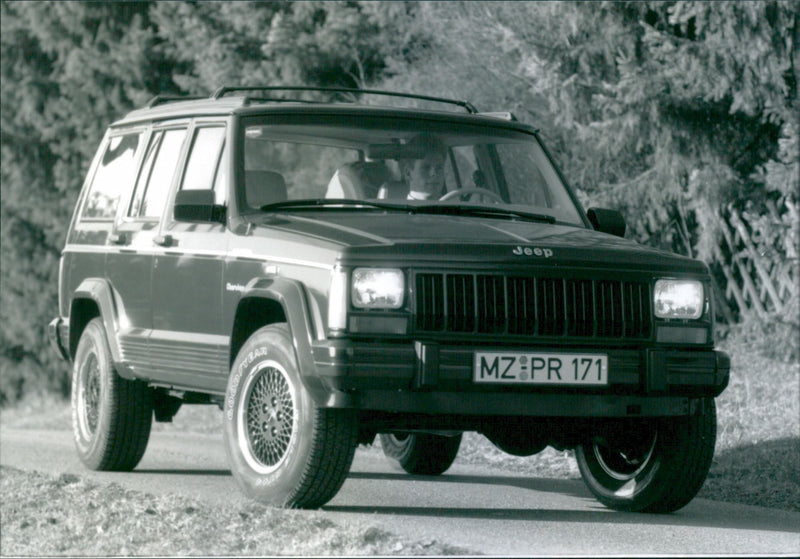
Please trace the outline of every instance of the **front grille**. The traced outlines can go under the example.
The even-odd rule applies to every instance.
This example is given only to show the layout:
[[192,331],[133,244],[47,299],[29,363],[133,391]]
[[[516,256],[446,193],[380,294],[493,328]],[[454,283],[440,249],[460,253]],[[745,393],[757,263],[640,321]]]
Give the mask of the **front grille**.
[[415,328],[417,332],[594,338],[640,339],[649,337],[651,333],[650,288],[647,282],[495,275],[491,274],[469,274],[417,273],[415,281]]

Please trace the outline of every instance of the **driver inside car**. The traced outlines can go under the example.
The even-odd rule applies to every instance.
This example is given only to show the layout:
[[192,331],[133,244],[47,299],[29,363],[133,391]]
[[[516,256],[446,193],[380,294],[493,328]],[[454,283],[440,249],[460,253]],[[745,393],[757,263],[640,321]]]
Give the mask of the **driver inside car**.
[[433,135],[423,134],[412,138],[406,146],[421,150],[425,154],[423,158],[399,160],[400,167],[403,178],[409,188],[407,199],[412,200],[437,200],[445,193],[444,184],[444,168],[446,148],[442,142]]

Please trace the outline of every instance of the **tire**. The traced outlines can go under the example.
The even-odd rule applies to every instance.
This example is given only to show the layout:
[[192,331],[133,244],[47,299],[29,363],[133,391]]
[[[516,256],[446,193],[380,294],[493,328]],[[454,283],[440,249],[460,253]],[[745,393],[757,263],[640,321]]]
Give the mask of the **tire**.
[[291,335],[286,324],[265,326],[257,331],[244,343],[234,362],[228,384],[225,403],[224,426],[225,447],[234,477],[246,496],[270,505],[291,508],[317,508],[328,502],[339,490],[347,477],[357,445],[358,423],[354,410],[319,408],[303,384],[296,362]]
[[419,433],[414,434],[381,434],[380,439],[384,454],[390,461],[398,463],[402,469],[411,474],[422,475],[439,475],[445,472],[451,466],[457,455],[462,439],[462,433],[455,436],[447,436]]
[[618,431],[604,440],[598,437],[576,448],[576,458],[584,482],[597,499],[606,506],[616,510],[636,512],[669,513],[684,507],[695,497],[705,480],[713,458],[716,436],[716,415],[714,399],[708,398],[700,401],[700,412],[695,415],[675,418],[663,418]]
[[152,391],[142,381],[132,381],[121,378],[114,369],[103,323],[100,318],[95,318],[88,323],[81,335],[77,348],[73,365],[71,395],[73,434],[79,458],[89,469],[107,471],[130,471],[139,463],[147,447],[152,423]]

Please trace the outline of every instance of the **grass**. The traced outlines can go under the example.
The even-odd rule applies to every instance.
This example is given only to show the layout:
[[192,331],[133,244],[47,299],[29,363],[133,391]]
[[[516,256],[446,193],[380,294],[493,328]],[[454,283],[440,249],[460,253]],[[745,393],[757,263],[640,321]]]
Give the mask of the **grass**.
[[[321,513],[278,510],[253,503],[242,506],[221,507],[178,496],[157,496],[125,490],[116,485],[98,485],[74,475],[51,476],[3,468],[0,510],[0,546],[3,555],[409,555],[461,554],[465,552],[436,542],[409,542],[369,525],[337,526]],[[734,359],[730,385],[717,400],[718,432],[715,459],[698,497],[800,512],[800,364],[782,363],[762,357],[749,346],[729,340],[724,348]],[[480,435],[467,433],[456,463],[489,466],[499,472],[513,472],[540,478],[579,478],[579,474],[572,452],[549,449],[531,458],[518,458],[502,453]],[[0,423],[17,428],[70,429],[69,404],[46,398],[30,398],[15,408],[0,410]],[[154,429],[219,433],[222,412],[210,406],[184,406],[172,424],[155,424]],[[379,444],[364,451],[380,454]]]
[[0,489],[5,497],[0,508],[2,556],[36,556],[47,555],[70,556],[202,556],[225,555],[274,556],[300,555],[307,556],[336,555],[464,555],[466,550],[432,541],[410,543],[374,526],[355,522],[345,525],[333,523],[323,512],[305,512],[268,507],[254,502],[243,505],[212,505],[199,500],[175,495],[154,495],[125,489],[116,484],[97,484],[72,474],[52,476],[4,467],[0,469]]
[[718,431],[715,457],[707,480],[699,495],[700,497],[795,511],[800,511],[800,364],[779,362],[760,356],[751,346],[734,341],[723,347],[731,355],[733,363],[730,385],[717,400],[718,418]]

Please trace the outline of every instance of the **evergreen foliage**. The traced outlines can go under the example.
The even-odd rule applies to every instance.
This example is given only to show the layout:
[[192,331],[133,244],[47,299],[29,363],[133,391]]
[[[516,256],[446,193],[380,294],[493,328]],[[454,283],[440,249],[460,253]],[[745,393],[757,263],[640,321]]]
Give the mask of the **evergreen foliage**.
[[[637,239],[706,259],[716,238],[714,213],[729,203],[765,216],[764,203],[798,199],[798,3],[785,1],[730,2],[604,2],[598,3],[506,2],[423,3],[405,2],[0,2],[2,246],[0,264],[0,405],[33,390],[67,391],[67,368],[48,347],[46,325],[57,312],[58,260],[73,207],[92,156],[107,124],[157,94],[207,94],[222,85],[322,85],[374,87],[468,99],[484,110],[513,110],[521,119],[537,125],[584,203],[622,209]],[[783,213],[778,226],[797,255],[797,217]]]
[[382,5],[374,3],[343,2],[259,3],[228,2],[178,3],[155,3],[151,13],[166,52],[176,63],[173,77],[183,92],[205,94],[223,84],[250,85],[280,84],[291,85],[362,87],[377,78],[387,65],[387,59],[405,42],[403,32],[396,34],[396,28],[408,20],[414,7],[403,3]]
[[0,338],[0,402],[11,400],[32,389],[67,391],[68,378],[65,365],[54,355],[47,342],[46,326],[57,311],[58,260],[64,244],[64,235],[85,173],[107,123],[147,98],[157,76],[150,50],[154,42],[145,4],[59,3],[28,3],[4,2],[0,5],[2,26],[0,60],[2,71],[2,176],[2,246],[0,268],[2,275]]

